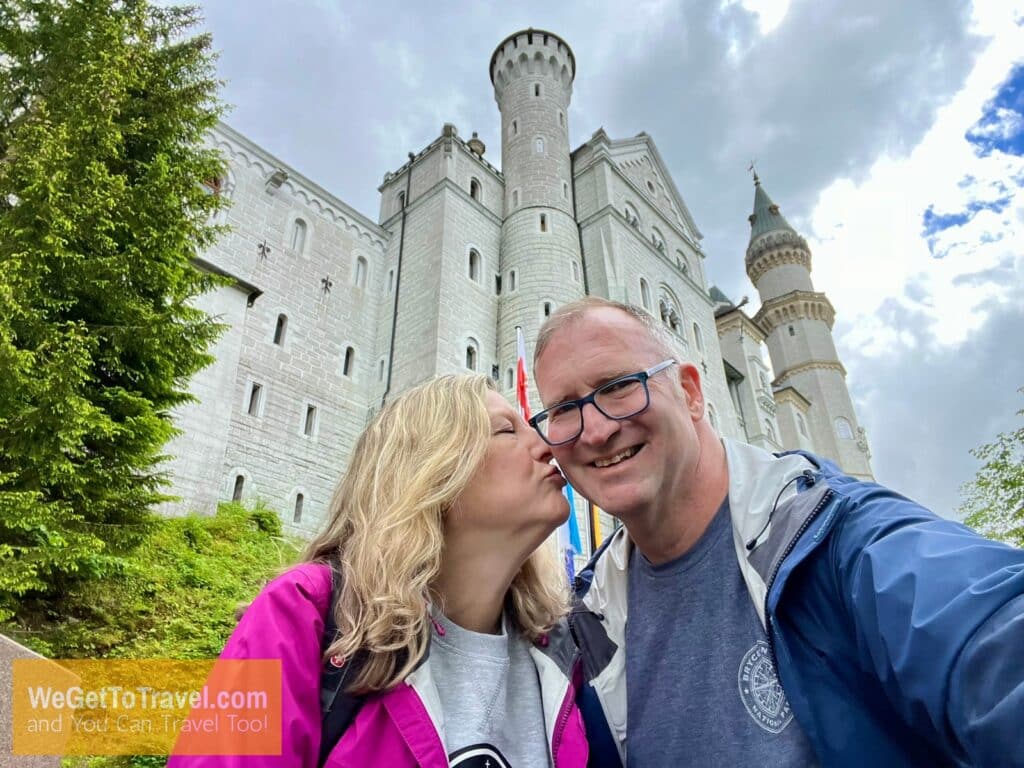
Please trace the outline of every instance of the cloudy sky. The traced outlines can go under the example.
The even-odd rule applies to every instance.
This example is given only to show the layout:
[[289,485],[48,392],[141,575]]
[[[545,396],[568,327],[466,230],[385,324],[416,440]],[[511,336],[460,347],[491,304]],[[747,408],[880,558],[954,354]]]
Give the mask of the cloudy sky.
[[500,164],[499,119],[486,67],[495,45],[511,32],[531,26],[556,32],[567,40],[576,54],[577,75],[568,119],[574,148],[601,126],[616,139],[645,131],[653,137],[704,236],[708,278],[735,299],[757,296],[742,269],[753,191],[747,167],[753,157],[766,189],[812,246],[814,286],[828,294],[838,313],[834,333],[862,425],[868,430],[877,479],[949,516],[959,504],[958,487],[977,470],[969,449],[1020,423],[1024,365],[1024,1],[965,2],[958,0],[717,0],[561,3],[522,0],[515,3],[304,0],[206,0],[200,3],[220,54],[219,69],[232,110],[227,122],[376,221],[382,176],[439,135],[443,122],[454,122],[463,137],[478,130],[492,163]]

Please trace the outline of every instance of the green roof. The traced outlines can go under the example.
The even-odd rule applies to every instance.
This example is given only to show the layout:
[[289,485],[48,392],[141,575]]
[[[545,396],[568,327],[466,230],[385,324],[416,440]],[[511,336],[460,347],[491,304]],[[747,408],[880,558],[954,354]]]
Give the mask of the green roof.
[[751,225],[750,243],[761,235],[775,231],[786,231],[797,234],[780,212],[779,208],[771,199],[762,186],[756,172],[754,176],[755,190],[753,212],[749,218]]
[[715,285],[712,285],[709,290],[709,295],[713,302],[718,303],[723,303],[732,304],[731,300]]

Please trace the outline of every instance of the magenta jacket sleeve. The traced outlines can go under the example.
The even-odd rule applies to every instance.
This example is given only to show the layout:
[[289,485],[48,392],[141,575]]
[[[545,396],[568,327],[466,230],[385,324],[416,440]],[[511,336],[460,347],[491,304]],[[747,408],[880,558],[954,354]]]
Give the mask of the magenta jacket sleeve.
[[228,641],[220,657],[224,659],[281,659],[282,707],[281,755],[272,756],[219,755],[215,756],[172,756],[167,763],[169,768],[315,768],[318,759],[321,725],[319,694],[321,670],[321,643],[326,612],[331,590],[330,573],[327,566],[307,563],[291,569],[268,584],[251,604]]

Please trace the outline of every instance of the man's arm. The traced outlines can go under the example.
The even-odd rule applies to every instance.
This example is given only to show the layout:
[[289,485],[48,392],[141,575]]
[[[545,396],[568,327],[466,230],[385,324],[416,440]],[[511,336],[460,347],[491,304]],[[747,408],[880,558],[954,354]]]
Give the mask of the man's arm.
[[938,744],[950,757],[979,765],[1024,765],[1024,551],[985,539],[959,523],[937,517],[924,508],[882,487],[854,482],[842,488],[851,509],[834,532],[831,544],[840,588],[855,629],[858,651],[862,664],[874,672],[893,706],[920,736]]

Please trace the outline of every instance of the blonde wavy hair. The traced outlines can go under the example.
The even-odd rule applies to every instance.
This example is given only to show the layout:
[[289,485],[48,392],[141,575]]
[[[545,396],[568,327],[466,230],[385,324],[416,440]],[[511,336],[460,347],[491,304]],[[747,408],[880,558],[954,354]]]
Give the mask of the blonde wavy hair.
[[[428,649],[431,623],[428,604],[432,584],[439,573],[444,545],[443,519],[482,463],[492,433],[485,398],[493,384],[483,375],[445,375],[409,390],[384,406],[358,439],[346,472],[331,501],[325,528],[307,547],[305,561],[340,564],[340,588],[335,618],[339,633],[324,655],[351,659],[359,652],[367,658],[347,688],[356,693],[386,690],[400,683],[418,664]],[[550,630],[568,608],[567,588],[552,548],[543,545],[528,558],[511,584],[505,603],[516,626],[531,642]]]

